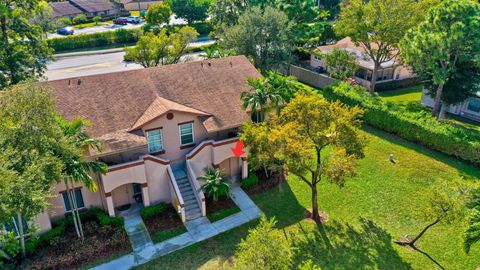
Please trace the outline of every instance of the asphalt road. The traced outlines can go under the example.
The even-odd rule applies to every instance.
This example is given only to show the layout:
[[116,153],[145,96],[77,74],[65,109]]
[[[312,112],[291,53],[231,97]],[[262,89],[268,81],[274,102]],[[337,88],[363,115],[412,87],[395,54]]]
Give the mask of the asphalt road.
[[[139,69],[144,68],[140,65],[135,63],[127,63],[123,61],[124,52],[117,52],[113,53],[89,55],[62,58],[47,65],[46,76],[48,80],[55,80],[76,77],[116,72]],[[182,57],[181,61],[194,61],[203,60],[202,53],[194,53],[192,54],[188,54]]]
[[[88,34],[101,32],[112,31],[122,28],[127,29],[139,28],[143,26],[145,24],[143,23],[139,24],[128,24],[123,26],[121,25],[114,25],[114,24],[98,26],[84,28],[82,29],[74,29],[74,35],[84,34]],[[172,25],[184,24],[188,23],[185,20],[176,18],[175,16],[171,16],[169,24]],[[48,38],[63,37],[65,37],[56,33],[51,33],[47,35]]]

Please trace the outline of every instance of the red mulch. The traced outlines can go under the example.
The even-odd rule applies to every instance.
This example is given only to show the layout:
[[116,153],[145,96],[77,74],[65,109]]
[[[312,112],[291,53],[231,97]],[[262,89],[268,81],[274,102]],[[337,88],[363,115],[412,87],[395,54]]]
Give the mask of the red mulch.
[[144,221],[148,231],[153,232],[168,230],[169,229],[183,226],[183,224],[181,220],[173,207],[171,207],[159,215],[150,218]]
[[35,255],[24,260],[21,265],[16,265],[11,269],[76,269],[88,264],[94,263],[103,259],[107,259],[115,254],[128,253],[132,249],[127,234],[123,228],[116,228],[109,226],[101,226],[95,221],[82,222],[85,236],[85,240],[83,244],[77,236],[73,226],[69,226],[64,233],[58,237],[53,238],[49,245],[38,250]]
[[208,214],[217,212],[222,210],[231,208],[237,206],[231,198],[226,196],[227,197],[223,197],[219,198],[217,202],[214,202],[212,198],[206,198],[206,209]]
[[284,173],[285,172],[281,172],[275,173],[271,176],[266,176],[264,171],[262,170],[255,172],[259,179],[259,184],[245,191],[250,196],[266,192],[267,191],[279,186],[286,181],[286,177]]

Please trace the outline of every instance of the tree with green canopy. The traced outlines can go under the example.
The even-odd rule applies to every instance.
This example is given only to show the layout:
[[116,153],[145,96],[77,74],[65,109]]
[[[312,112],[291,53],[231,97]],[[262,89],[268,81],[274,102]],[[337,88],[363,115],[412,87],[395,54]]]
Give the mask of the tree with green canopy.
[[159,4],[154,4],[150,6],[149,7],[146,14],[146,18],[145,19],[147,23],[158,28],[162,25],[164,24],[168,24],[171,16],[172,16],[172,12],[171,8],[168,4],[164,3],[157,3]]
[[327,53],[317,53],[317,55],[325,59],[329,75],[334,78],[343,81],[347,80],[348,78],[352,78],[359,67],[356,57],[349,52],[345,50],[337,49],[339,48],[334,48],[331,52]]
[[193,28],[189,26],[184,26],[183,28],[177,29],[169,35],[167,29],[162,29],[158,34],[148,33],[140,37],[137,43],[134,47],[126,48],[126,52],[125,59],[131,59],[144,67],[151,67],[178,63],[185,52],[189,44],[198,39],[198,32]]
[[472,190],[471,194],[470,194],[467,202],[468,214],[468,226],[465,232],[464,243],[464,249],[466,253],[469,253],[472,246],[480,242],[480,188],[476,187],[478,188]]
[[293,251],[289,242],[281,231],[275,228],[277,222],[275,217],[268,219],[264,216],[262,216],[258,225],[254,228],[249,230],[247,237],[241,241],[234,255],[233,260],[234,269],[253,270],[263,270],[268,269],[285,270],[292,269],[293,263]]
[[210,21],[214,27],[215,35],[217,35],[221,32],[223,27],[229,27],[238,23],[238,19],[243,12],[248,8],[249,4],[249,0],[216,0],[211,5],[208,12],[210,16]]
[[[469,66],[478,71],[480,64],[478,57],[480,53],[480,12],[480,4],[471,0],[445,0],[430,10],[427,15],[425,20],[417,26],[408,31],[400,43],[401,56],[404,63],[410,65],[414,73],[422,78],[431,82],[431,84],[436,86],[434,97],[434,105],[432,111],[432,116],[437,116],[445,86],[458,72],[462,72],[462,66]],[[442,106],[443,112],[439,116],[444,117],[446,106]],[[461,94],[462,91],[454,91]]]
[[[46,210],[51,193],[51,185],[62,178],[63,163],[55,153],[67,145],[62,132],[55,119],[58,117],[48,87],[40,84],[20,84],[3,93],[0,103],[0,150],[0,195],[0,224],[7,218],[16,220],[15,224],[23,224],[29,221]],[[25,226],[18,226],[19,239],[23,257],[26,253],[25,246]]]
[[264,11],[258,7],[254,7],[248,9],[240,16],[236,25],[223,29],[220,38],[220,44],[225,50],[230,50],[236,54],[240,54],[248,56],[252,58],[256,67],[263,71],[276,69],[291,62],[292,58],[293,44],[293,25],[289,20],[286,14],[279,10],[271,7],[266,7]]
[[5,0],[0,3],[0,89],[33,78],[41,77],[44,73],[46,66],[46,61],[51,59],[52,51],[48,46],[44,39],[45,35],[41,26],[29,20],[34,17],[40,12],[45,10],[41,8],[43,2],[39,0]]
[[[321,222],[318,205],[318,196],[317,185],[322,179],[326,178],[340,187],[344,185],[347,178],[355,175],[356,159],[363,157],[363,150],[365,143],[365,138],[360,132],[360,117],[362,112],[358,107],[349,108],[337,102],[331,103],[325,100],[318,93],[302,91],[297,93],[293,99],[281,110],[279,117],[273,116],[266,122],[259,124],[246,123],[242,132],[241,137],[247,147],[257,152],[264,150],[273,151],[269,154],[265,153],[265,159],[271,156],[280,161],[289,173],[293,174],[311,188],[312,194],[312,207],[311,216],[317,223]],[[275,160],[270,164],[279,164]],[[257,145],[261,146],[261,149],[256,149]]]
[[213,0],[166,0],[165,3],[169,5],[177,18],[182,18],[186,20],[190,24],[191,24],[197,21],[203,21],[207,19],[208,15],[208,10]]
[[409,29],[417,25],[423,18],[424,14],[430,6],[424,2],[427,2],[433,5],[435,1],[431,0],[372,0],[368,1],[360,0],[351,0],[349,1],[344,1],[335,28],[336,32],[341,36],[349,36],[355,44],[362,47],[368,57],[373,63],[373,71],[369,89],[372,94],[375,90],[375,86],[377,81],[377,73],[382,64],[398,59],[398,43]]

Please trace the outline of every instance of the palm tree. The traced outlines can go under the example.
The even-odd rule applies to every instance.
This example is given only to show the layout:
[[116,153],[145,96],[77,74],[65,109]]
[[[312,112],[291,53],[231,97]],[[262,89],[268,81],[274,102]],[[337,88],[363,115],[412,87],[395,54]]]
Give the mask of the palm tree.
[[282,98],[279,94],[275,89],[271,87],[268,80],[264,78],[253,79],[249,78],[247,81],[248,85],[252,87],[252,91],[244,92],[241,94],[242,106],[243,109],[251,108],[252,114],[256,115],[256,121],[260,122],[265,120],[265,114],[270,106],[277,107],[282,100]]
[[98,186],[91,176],[92,173],[106,173],[108,168],[105,163],[84,159],[84,151],[91,148],[101,151],[102,147],[100,142],[92,138],[86,131],[86,127],[90,124],[82,118],[76,118],[70,121],[66,121],[60,118],[57,121],[62,129],[67,140],[67,144],[62,151],[60,157],[64,165],[63,174],[67,197],[71,207],[75,228],[78,236],[83,242],[84,236],[81,221],[78,209],[77,200],[74,187],[74,183],[82,182],[90,191],[95,192],[98,190]]
[[274,71],[267,71],[266,77],[271,88],[281,97],[281,101],[288,103],[294,96],[297,90],[295,83],[297,82],[296,78],[292,76],[284,76]]
[[225,177],[222,176],[220,169],[205,168],[205,175],[198,177],[206,183],[202,185],[201,189],[206,193],[207,197],[213,197],[214,202],[217,202],[219,197],[225,196],[229,194],[230,186]]

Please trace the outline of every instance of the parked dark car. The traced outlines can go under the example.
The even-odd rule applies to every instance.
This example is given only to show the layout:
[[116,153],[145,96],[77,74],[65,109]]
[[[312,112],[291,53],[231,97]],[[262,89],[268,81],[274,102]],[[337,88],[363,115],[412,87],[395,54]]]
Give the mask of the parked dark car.
[[114,19],[113,22],[114,24],[123,25],[127,25],[128,23],[128,22],[127,18],[121,17]]
[[74,31],[72,27],[62,27],[57,30],[57,33],[61,35],[73,35],[74,33]]

